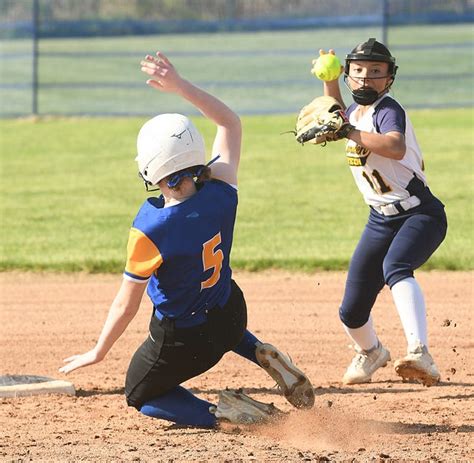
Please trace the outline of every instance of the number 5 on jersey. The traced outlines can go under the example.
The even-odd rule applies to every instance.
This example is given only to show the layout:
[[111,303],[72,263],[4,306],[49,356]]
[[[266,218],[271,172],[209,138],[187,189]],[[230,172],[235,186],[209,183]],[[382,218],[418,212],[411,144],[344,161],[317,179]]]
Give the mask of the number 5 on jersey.
[[216,248],[221,242],[221,236],[220,231],[212,238],[203,244],[202,258],[203,264],[204,272],[210,269],[214,269],[211,275],[207,280],[201,282],[201,291],[204,289],[210,288],[216,284],[220,277],[220,273],[222,268],[222,263],[224,256],[222,250]]

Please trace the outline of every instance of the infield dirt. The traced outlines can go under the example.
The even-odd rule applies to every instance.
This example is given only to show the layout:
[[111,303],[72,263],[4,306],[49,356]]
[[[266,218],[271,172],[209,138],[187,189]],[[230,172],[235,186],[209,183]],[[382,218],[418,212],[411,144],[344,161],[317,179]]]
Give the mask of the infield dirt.
[[[0,399],[0,461],[88,461],[92,462],[147,461],[287,461],[474,460],[474,405],[473,272],[419,272],[417,277],[424,289],[428,312],[430,349],[442,375],[441,384],[429,388],[413,383],[403,383],[393,370],[393,362],[375,374],[371,384],[344,387],[340,380],[354,353],[337,317],[344,285],[345,273],[290,274],[279,272],[256,273],[235,273],[235,278],[246,294],[249,314],[249,328],[263,341],[272,343],[291,356],[293,360],[312,380],[316,395],[316,405],[311,411],[299,411],[292,408],[273,386],[273,381],[255,365],[229,352],[214,369],[184,384],[201,398],[215,402],[220,389],[243,387],[248,394],[260,401],[271,402],[288,414],[280,422],[259,426],[226,425],[220,430],[184,428],[144,416],[126,406],[123,394],[124,377],[131,355],[146,336],[151,307],[146,297],[136,318],[102,363],[74,372],[66,378],[76,385],[77,397],[53,395]],[[110,304],[121,281],[121,276],[97,275],[62,275],[3,273],[1,277],[1,321],[0,326],[1,374],[28,374],[64,378],[57,371],[65,357],[91,349],[98,336]],[[373,313],[378,334],[395,359],[405,354],[404,334],[388,289],[383,289]]]

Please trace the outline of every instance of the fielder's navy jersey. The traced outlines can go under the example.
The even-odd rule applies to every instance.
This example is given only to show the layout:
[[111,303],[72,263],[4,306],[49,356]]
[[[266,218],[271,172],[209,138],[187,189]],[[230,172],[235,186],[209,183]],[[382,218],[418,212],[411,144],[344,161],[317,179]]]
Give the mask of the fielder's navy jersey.
[[229,263],[237,205],[237,190],[227,183],[216,180],[212,180],[204,183],[192,197],[181,203],[165,208],[163,196],[147,199],[137,214],[130,231],[127,249],[127,260],[124,278],[137,282],[148,282],[147,292],[158,312],[159,319],[163,316],[172,319],[188,319],[208,308],[225,305],[230,294],[231,269]]
[[398,160],[387,158],[359,145],[354,140],[348,140],[346,144],[346,157],[357,185],[367,204],[373,206],[380,206],[406,199],[415,193],[411,192],[414,180],[418,189],[426,185],[422,154],[416,138],[411,122],[402,106],[386,93],[372,105],[368,109],[363,116],[359,116],[358,105],[354,103],[348,108],[346,113],[352,125],[363,131],[384,134],[391,132],[399,132],[405,136],[406,151],[402,160]]

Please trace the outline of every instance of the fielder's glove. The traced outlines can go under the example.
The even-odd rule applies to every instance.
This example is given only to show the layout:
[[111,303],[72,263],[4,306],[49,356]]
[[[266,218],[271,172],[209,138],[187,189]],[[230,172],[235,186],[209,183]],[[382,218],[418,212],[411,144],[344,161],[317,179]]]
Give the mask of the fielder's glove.
[[345,138],[355,128],[349,122],[340,103],[335,98],[327,96],[316,97],[310,104],[303,107],[298,116],[296,124],[296,139],[299,143],[303,144],[307,142],[315,144],[326,144],[326,142],[335,141]]

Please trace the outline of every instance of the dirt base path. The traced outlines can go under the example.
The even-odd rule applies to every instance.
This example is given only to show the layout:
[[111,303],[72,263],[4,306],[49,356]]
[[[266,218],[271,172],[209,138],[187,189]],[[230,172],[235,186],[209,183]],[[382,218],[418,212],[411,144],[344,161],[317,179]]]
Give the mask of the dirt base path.
[[[353,354],[338,319],[338,308],[343,290],[345,273],[290,274],[274,272],[259,274],[238,273],[234,276],[246,294],[249,311],[249,327],[261,340],[275,344],[281,350],[289,353],[296,364],[308,374],[315,388],[316,402],[314,409],[305,412],[294,410],[273,387],[273,381],[258,367],[232,353],[227,354],[220,363],[207,373],[184,384],[202,398],[215,402],[220,389],[242,387],[257,400],[271,402],[290,414],[278,424],[251,427],[229,425],[219,431],[176,427],[167,422],[146,417],[127,407],[123,395],[124,377],[131,355],[146,336],[150,307],[147,300],[135,320],[102,363],[73,373],[67,377],[76,385],[77,397],[47,395],[0,400],[0,460],[5,461],[279,461],[319,461],[403,459],[418,460],[474,460],[474,402],[473,273],[419,273],[418,278],[424,290],[427,303],[431,351],[441,371],[442,383],[429,389],[415,383],[403,383],[395,373],[392,364],[376,373],[371,384],[348,387],[339,382]],[[28,374],[63,378],[57,371],[66,356],[86,351],[94,345],[112,299],[120,283],[121,276],[49,275],[1,273],[0,342],[1,374]],[[389,291],[385,289],[380,296],[373,313],[380,340],[391,350],[393,360],[405,354],[403,332]]]

